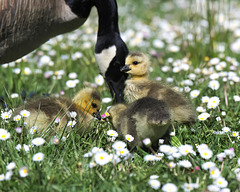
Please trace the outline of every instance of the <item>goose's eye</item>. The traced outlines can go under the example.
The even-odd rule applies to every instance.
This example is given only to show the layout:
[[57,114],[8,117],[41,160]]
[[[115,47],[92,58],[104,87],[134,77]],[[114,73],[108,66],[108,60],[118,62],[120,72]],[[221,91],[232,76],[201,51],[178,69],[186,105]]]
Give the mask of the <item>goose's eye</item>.
[[95,108],[97,108],[97,104],[96,103],[92,103],[92,107]]
[[137,61],[133,61],[132,64],[135,65],[139,64],[139,62]]

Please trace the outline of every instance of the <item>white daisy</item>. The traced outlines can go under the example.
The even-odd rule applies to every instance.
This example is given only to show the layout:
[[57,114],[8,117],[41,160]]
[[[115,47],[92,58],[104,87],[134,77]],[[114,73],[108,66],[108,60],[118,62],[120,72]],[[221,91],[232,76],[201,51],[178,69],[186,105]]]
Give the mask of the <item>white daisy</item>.
[[16,168],[16,166],[15,162],[11,162],[6,166],[7,170],[11,170],[15,168]]
[[21,110],[20,113],[21,116],[24,117],[29,117],[30,116],[30,112],[26,110]]
[[10,138],[10,134],[7,130],[3,129],[0,128],[0,140],[4,140],[4,141]]
[[99,152],[94,155],[94,159],[96,163],[97,164],[102,166],[106,164],[110,161],[110,157],[109,154],[103,151],[104,152]]
[[211,178],[215,179],[219,177],[220,175],[220,170],[218,168],[214,167],[209,170],[210,176]]
[[159,181],[155,179],[150,179],[148,182],[151,187],[156,190],[160,188],[161,184],[160,181]]
[[107,133],[107,135],[113,137],[117,137],[118,135],[118,133],[114,130],[108,130]]
[[220,188],[224,188],[227,187],[228,183],[226,179],[220,176],[221,177],[216,178],[214,182],[214,184]]
[[125,138],[128,142],[132,142],[134,139],[134,137],[132,135],[128,134],[124,136],[126,137]]
[[177,188],[175,184],[171,183],[167,183],[163,185],[162,190],[164,192],[177,192]]
[[113,143],[112,148],[116,150],[120,150],[126,147],[126,143],[122,141],[117,141]]
[[215,167],[217,165],[213,162],[209,161],[210,162],[206,162],[201,165],[204,170],[211,169]]
[[45,142],[45,140],[43,138],[39,137],[36,138],[32,140],[32,144],[33,144],[37,146],[43,145]]
[[20,167],[19,173],[20,177],[24,177],[28,176],[28,170],[26,166],[25,166],[21,168]]
[[44,158],[44,154],[40,152],[39,152],[35,154],[34,153],[32,160],[35,161],[42,161]]
[[204,159],[210,159],[212,157],[213,153],[210,149],[203,149],[205,150],[200,150],[199,152],[201,157]]

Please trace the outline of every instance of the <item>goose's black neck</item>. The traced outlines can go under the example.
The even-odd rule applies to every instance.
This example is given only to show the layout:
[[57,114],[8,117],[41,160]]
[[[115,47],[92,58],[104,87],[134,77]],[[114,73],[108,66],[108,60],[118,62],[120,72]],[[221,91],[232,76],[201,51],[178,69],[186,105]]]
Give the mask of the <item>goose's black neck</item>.
[[118,33],[119,35],[118,18],[118,12],[116,0],[93,0],[94,2],[93,4],[96,6],[99,18],[99,25],[98,32],[98,36],[104,36],[108,35],[112,33]]

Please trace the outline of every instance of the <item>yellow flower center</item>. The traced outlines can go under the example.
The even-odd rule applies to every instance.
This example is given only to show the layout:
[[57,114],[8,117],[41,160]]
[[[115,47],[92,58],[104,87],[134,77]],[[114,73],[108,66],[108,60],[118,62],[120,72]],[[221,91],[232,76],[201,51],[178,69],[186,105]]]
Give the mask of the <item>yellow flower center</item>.
[[102,155],[100,158],[102,161],[104,159]]

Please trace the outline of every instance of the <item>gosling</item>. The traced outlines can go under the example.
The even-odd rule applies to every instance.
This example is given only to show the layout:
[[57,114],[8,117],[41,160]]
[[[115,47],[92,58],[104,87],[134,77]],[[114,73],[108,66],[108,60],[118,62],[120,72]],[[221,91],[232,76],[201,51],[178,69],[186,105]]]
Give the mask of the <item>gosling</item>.
[[26,123],[28,128],[32,128],[34,126],[39,134],[45,133],[47,130],[49,136],[56,134],[59,130],[63,131],[66,126],[67,132],[71,131],[74,127],[78,128],[76,132],[80,134],[84,132],[89,128],[94,117],[101,119],[100,112],[99,112],[101,105],[101,97],[99,93],[95,89],[91,88],[84,88],[76,94],[72,100],[67,98],[48,97],[44,97],[28,102],[25,106],[21,106],[15,110],[14,114],[17,115],[21,110],[25,109],[30,112],[30,116],[24,118],[24,122]]
[[144,138],[150,138],[153,146],[158,146],[158,142],[160,138],[164,138],[165,142],[169,142],[170,138],[169,133],[171,129],[171,112],[167,104],[163,101],[148,97],[144,97],[135,101],[129,105],[122,104],[118,104],[114,105],[109,109],[110,119],[113,125],[113,126],[122,137],[128,134],[132,135],[135,139],[131,142],[129,142],[129,147],[133,149],[136,145],[141,148],[145,148],[142,142]]
[[127,103],[131,103],[137,100],[144,97],[149,97],[164,101],[168,105],[172,112],[172,120],[181,123],[194,123],[196,119],[195,111],[192,106],[190,102],[179,93],[164,85],[158,82],[150,81],[148,75],[149,75],[150,61],[147,55],[140,52],[133,52],[128,55],[126,59],[125,66],[122,67],[120,71],[130,74],[130,78],[125,82],[124,98]]

